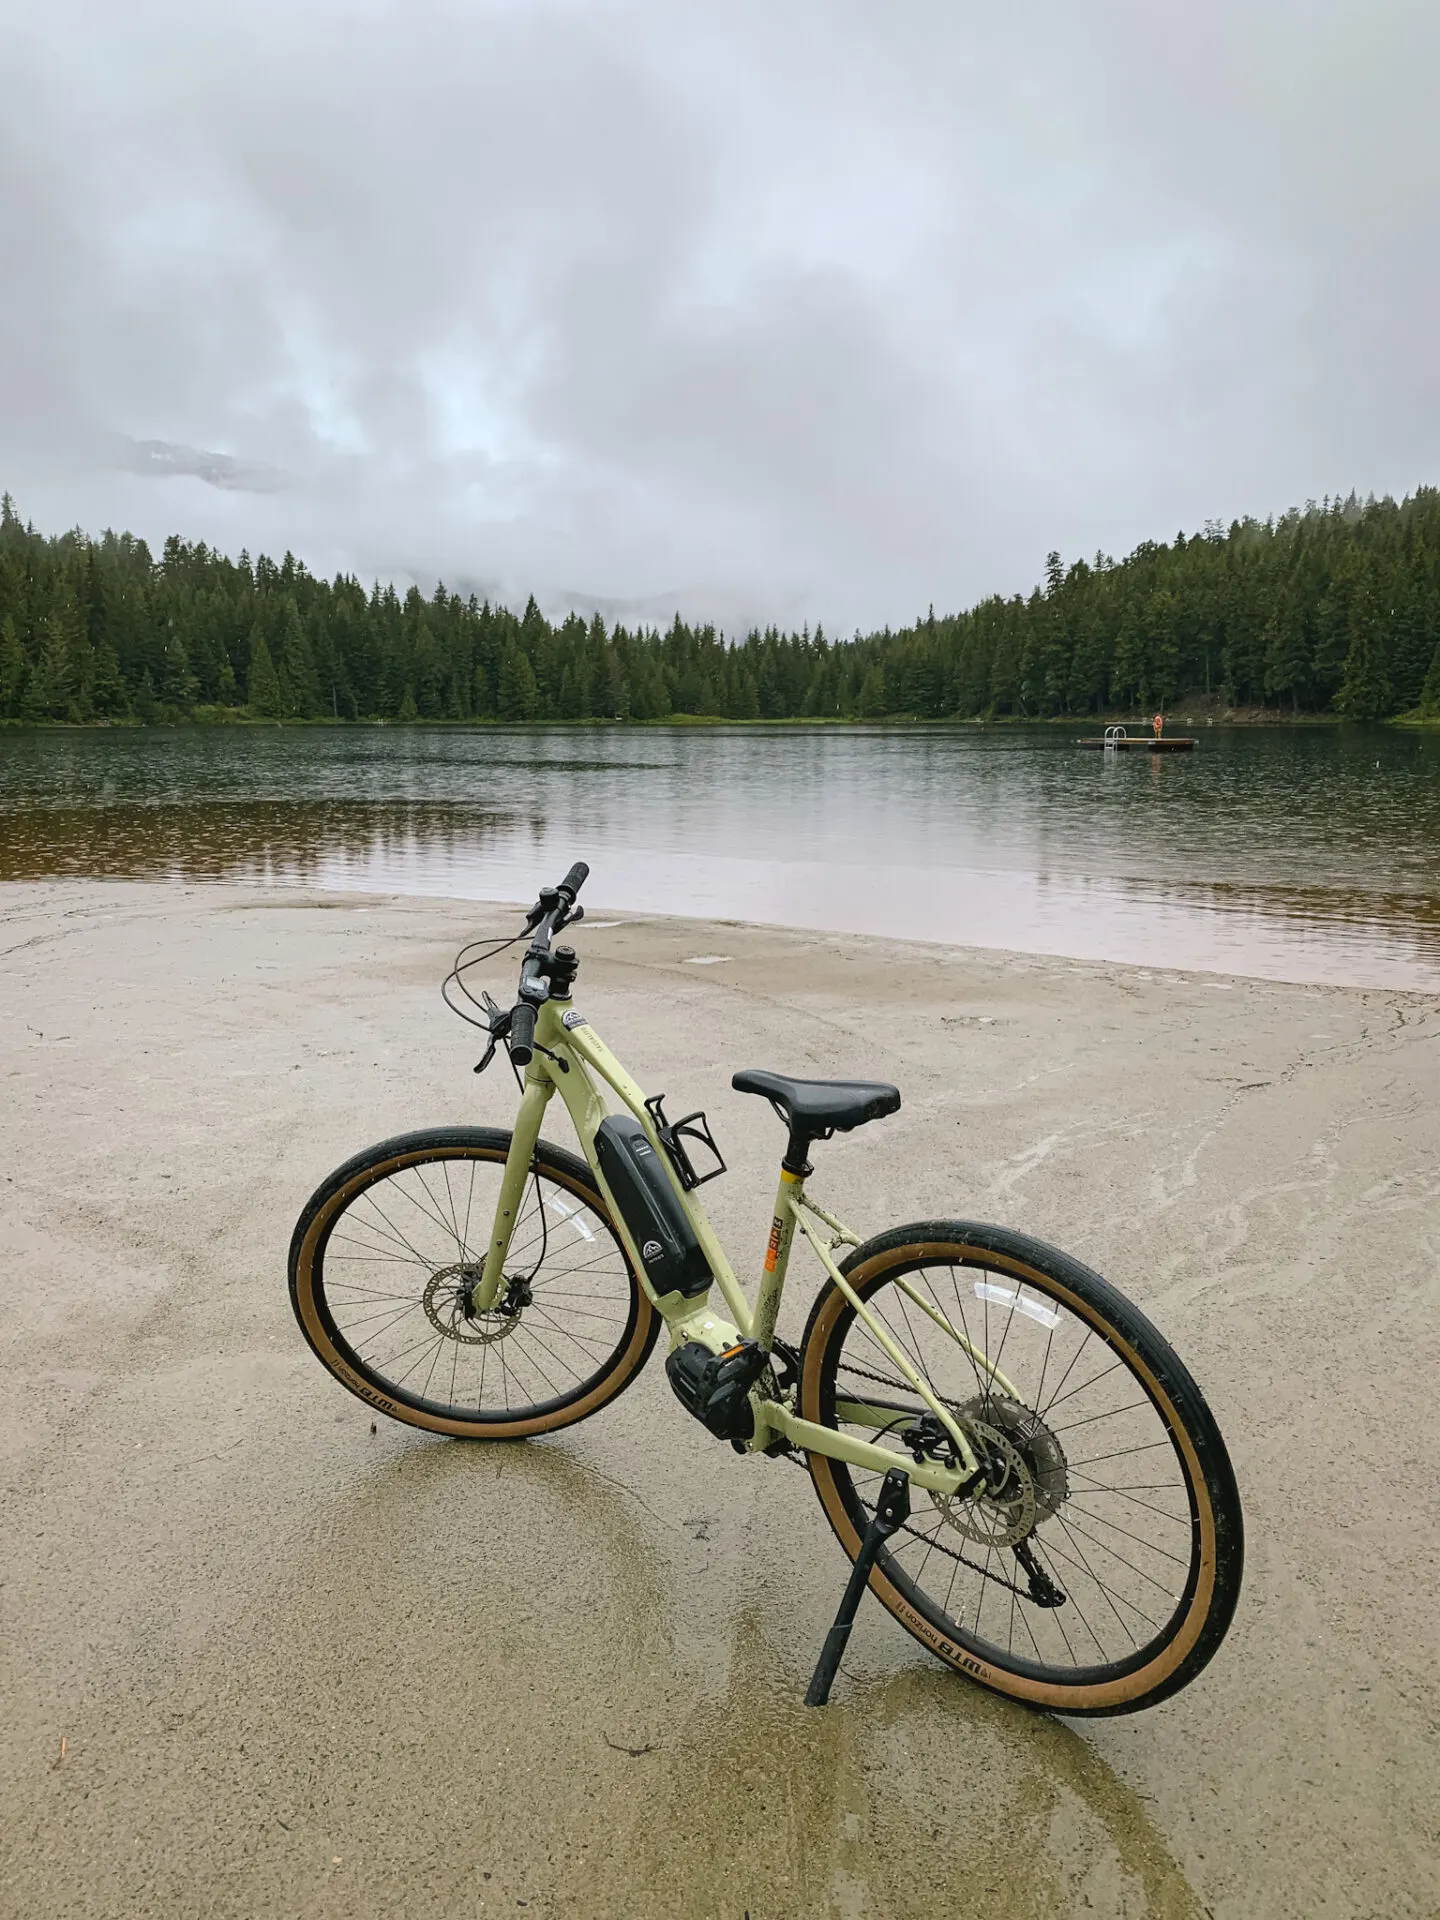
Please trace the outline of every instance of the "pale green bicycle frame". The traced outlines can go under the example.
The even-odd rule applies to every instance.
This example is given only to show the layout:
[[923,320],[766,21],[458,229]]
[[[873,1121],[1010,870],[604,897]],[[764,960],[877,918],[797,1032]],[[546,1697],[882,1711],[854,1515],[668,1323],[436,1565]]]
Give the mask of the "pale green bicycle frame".
[[[504,1283],[504,1267],[547,1105],[558,1088],[636,1274],[666,1323],[672,1347],[694,1341],[719,1354],[743,1339],[771,1346],[794,1237],[797,1228],[893,1365],[943,1426],[954,1444],[957,1466],[911,1461],[903,1454],[798,1417],[794,1391],[780,1398],[763,1381],[750,1391],[755,1424],[746,1450],[761,1451],[777,1442],[883,1473],[901,1467],[915,1485],[942,1496],[968,1488],[982,1471],[971,1443],[952,1410],[939,1400],[902,1347],[856,1294],[832,1257],[835,1247],[860,1245],[858,1237],[805,1195],[803,1178],[782,1168],[761,1279],[753,1309],[699,1202],[680,1185],[640,1089],[582,1015],[564,999],[551,998],[538,1008],[533,1058],[529,1062],[482,1275],[473,1295],[476,1311],[490,1311]],[[730,1317],[722,1319],[710,1307],[710,1296],[654,1295],[637,1248],[600,1168],[594,1137],[609,1109],[596,1081],[610,1088],[643,1128],[698,1238]],[[1008,1378],[902,1275],[893,1283],[964,1351],[1002,1394],[1019,1399]],[[837,1421],[878,1430],[895,1426],[896,1407],[847,1397],[836,1402]]]

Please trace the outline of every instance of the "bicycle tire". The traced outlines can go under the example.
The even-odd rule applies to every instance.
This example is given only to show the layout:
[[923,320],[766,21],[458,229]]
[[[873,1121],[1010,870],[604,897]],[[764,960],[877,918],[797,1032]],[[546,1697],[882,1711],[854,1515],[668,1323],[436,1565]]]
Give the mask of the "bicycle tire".
[[[435,1363],[422,1393],[391,1377],[362,1352],[344,1325],[346,1289],[353,1309],[357,1290],[354,1280],[327,1279],[326,1257],[339,1224],[382,1183],[416,1169],[445,1168],[444,1191],[451,1194],[450,1166],[470,1164],[472,1197],[475,1167],[502,1169],[512,1137],[507,1129],[452,1127],[416,1131],[388,1139],[358,1154],[331,1173],[311,1197],[296,1222],[289,1254],[289,1297],[302,1333],[317,1358],[342,1385],[377,1411],[417,1428],[465,1439],[519,1439],[559,1430],[601,1410],[632,1382],[653,1349],[661,1319],[640,1283],[585,1161],[542,1140],[530,1163],[542,1244],[538,1275],[549,1245],[542,1181],[570,1195],[576,1205],[550,1200],[562,1220],[578,1220],[587,1241],[603,1232],[613,1244],[614,1272],[608,1277],[616,1334],[597,1335],[592,1261],[587,1307],[562,1309],[552,1300],[543,1305],[542,1335],[549,1364],[532,1357],[529,1367],[509,1366],[501,1344],[512,1332],[495,1316],[482,1316],[472,1332],[455,1308],[456,1288],[436,1283],[454,1271],[473,1279],[488,1236],[490,1220],[477,1208],[478,1250],[452,1202],[447,1222],[445,1201],[435,1198],[427,1231],[440,1244],[434,1222],[454,1236],[461,1259],[433,1269],[416,1304],[430,1330],[421,1337],[460,1346],[495,1347],[503,1370],[524,1380],[544,1379],[560,1369],[552,1351],[557,1314],[583,1315],[580,1332],[566,1334],[578,1355],[605,1345],[593,1368],[562,1388],[538,1399],[511,1406],[508,1380],[503,1408],[483,1405],[487,1354],[480,1359],[480,1388],[473,1408],[452,1397],[460,1355],[451,1360],[452,1399],[435,1399],[428,1393]],[[383,1227],[358,1213],[349,1260],[409,1267],[408,1246],[420,1265],[411,1285],[418,1285],[426,1261],[412,1243],[410,1216],[397,1228],[371,1198]],[[520,1341],[533,1302],[515,1311],[513,1337]],[[522,1203],[514,1234],[521,1235],[526,1203]],[[415,1308],[396,1306],[397,1320]]]
[[[1155,1704],[1189,1684],[1215,1654],[1229,1627],[1238,1602],[1243,1570],[1243,1516],[1235,1478],[1219,1429],[1191,1375],[1148,1319],[1109,1283],[1074,1259],[1025,1234],[964,1221],[929,1221],[905,1226],[875,1237],[850,1253],[840,1269],[858,1298],[888,1326],[883,1297],[898,1277],[918,1274],[938,1305],[944,1293],[935,1272],[949,1274],[962,1317],[966,1308],[957,1273],[969,1273],[972,1298],[983,1295],[988,1322],[990,1298],[1009,1299],[1007,1330],[1019,1314],[1043,1329],[1051,1313],[1059,1326],[1061,1308],[1085,1331],[1079,1347],[1095,1337],[1112,1355],[1101,1374],[1064,1394],[1065,1400],[1122,1368],[1142,1391],[1177,1462],[1189,1511],[1189,1544],[1183,1588],[1169,1617],[1125,1657],[1049,1662],[1031,1621],[1037,1610],[1020,1588],[1021,1575],[1005,1580],[1003,1553],[987,1547],[982,1580],[972,1577],[980,1571],[980,1547],[964,1550],[990,1517],[984,1498],[949,1506],[904,1531],[919,1538],[935,1537],[921,1559],[902,1563],[903,1551],[919,1552],[911,1540],[892,1540],[877,1561],[869,1585],[883,1604],[912,1634],[948,1664],[975,1681],[1024,1704],[1072,1715],[1119,1714]],[[1092,1515],[1078,1541],[1063,1516],[1086,1463],[1072,1467],[1059,1434],[1072,1430],[1054,1422],[1053,1397],[1041,1413],[1000,1393],[979,1369],[967,1353],[982,1395],[971,1408],[989,1406],[1007,1439],[1029,1432],[1031,1512],[1045,1514],[1022,1539],[1033,1555],[1044,1553],[1047,1573],[1064,1572],[1076,1608],[1081,1578],[1073,1555],[1040,1546],[1042,1528],[1056,1521],[1087,1567],[1091,1555],[1109,1572],[1097,1546]],[[850,1374],[885,1374],[869,1349],[880,1350],[833,1279],[818,1295],[807,1322],[801,1358],[799,1404],[802,1417],[837,1428],[837,1377],[844,1369],[852,1403],[866,1395],[863,1377],[852,1384]],[[807,1457],[812,1480],[828,1521],[853,1562],[870,1512],[853,1470],[838,1461],[814,1453]],[[980,1591],[974,1630],[955,1618],[951,1596],[942,1607],[922,1583],[935,1549],[973,1570],[970,1583]],[[1133,1462],[1121,1483],[1100,1490],[1131,1504],[1117,1509],[1133,1522],[1131,1506],[1155,1512],[1176,1528],[1184,1527],[1179,1497],[1166,1509],[1161,1492],[1139,1499],[1146,1483],[1133,1483]],[[1010,1589],[1011,1641],[1005,1650],[979,1630],[987,1585],[996,1578]],[[922,1345],[959,1352],[963,1349],[925,1324],[923,1339],[911,1330],[900,1341],[930,1371]],[[1019,1610],[1037,1659],[1013,1652],[1017,1594],[1029,1611]],[[851,1346],[864,1360],[843,1360],[848,1333],[858,1325],[869,1346]],[[1007,1516],[1023,1525],[1023,1501],[995,1510],[994,1534]],[[1133,1637],[1143,1631],[1116,1603],[1118,1593],[1108,1604]],[[1127,1544],[1120,1553],[1126,1565],[1142,1558],[1138,1549]],[[957,1523],[970,1524],[972,1533],[953,1543]],[[1127,1417],[1143,1409],[1140,1401],[1119,1410]],[[1142,1445],[1146,1473],[1153,1470],[1151,1453]],[[1075,1639],[1085,1646],[1078,1622],[1071,1616]],[[1178,1534],[1161,1535],[1175,1547],[1180,1560]],[[1047,1620],[1038,1631],[1054,1634],[1054,1620]],[[982,1282],[972,1276],[983,1271],[996,1279]],[[1059,1620],[1064,1606],[1044,1609]],[[1037,1399],[1044,1401],[1044,1367]],[[909,1313],[905,1326],[925,1316]],[[1101,1592],[1105,1584],[1089,1569]],[[1161,1439],[1148,1446],[1162,1452]],[[1086,1487],[1081,1498],[1096,1499]]]

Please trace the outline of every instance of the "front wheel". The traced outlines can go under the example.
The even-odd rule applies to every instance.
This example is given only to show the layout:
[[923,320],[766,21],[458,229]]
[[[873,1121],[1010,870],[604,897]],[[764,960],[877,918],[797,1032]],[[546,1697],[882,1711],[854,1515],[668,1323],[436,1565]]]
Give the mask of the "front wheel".
[[511,1135],[495,1129],[456,1127],[410,1133],[368,1149],[331,1174],[303,1209],[292,1238],[289,1267],[292,1306],[311,1349],[339,1382],[382,1413],[411,1425],[457,1437],[513,1439],[553,1431],[586,1417],[616,1397],[640,1370],[654,1345],[660,1318],[636,1277],[586,1163],[556,1147],[538,1142],[512,1236],[502,1289],[491,1311],[477,1312],[472,1297],[483,1268]]
[[[1024,1703],[1069,1714],[1114,1714],[1154,1704],[1193,1680],[1219,1647],[1238,1603],[1243,1561],[1243,1522],[1234,1475],[1215,1421],[1184,1365],[1139,1310],[1082,1264],[1024,1234],[944,1220],[898,1228],[855,1249],[841,1269],[857,1297],[971,1439],[985,1475],[968,1496],[915,1493],[911,1519],[880,1554],[869,1584],[888,1609],[942,1659],[987,1687]],[[833,1280],[815,1300],[803,1342],[799,1409],[803,1417],[895,1450],[898,1463],[946,1456],[945,1431]],[[811,1477],[831,1525],[853,1560],[873,1509],[881,1475],[811,1454]]]

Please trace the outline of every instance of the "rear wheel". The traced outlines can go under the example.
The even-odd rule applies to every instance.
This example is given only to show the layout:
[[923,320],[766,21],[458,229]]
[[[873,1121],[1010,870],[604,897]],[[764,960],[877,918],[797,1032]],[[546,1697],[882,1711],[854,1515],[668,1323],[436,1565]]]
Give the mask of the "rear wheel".
[[471,1297],[482,1272],[511,1134],[496,1129],[448,1128],[405,1134],[365,1151],[333,1173],[311,1198],[296,1225],[290,1252],[290,1293],[296,1316],[313,1352],[340,1382],[374,1408],[413,1426],[466,1438],[517,1438],[556,1430],[588,1416],[617,1396],[643,1366],[658,1333],[659,1316],[640,1285],[584,1161],[544,1142],[537,1144],[495,1307],[480,1314]]
[[[1190,1374],[1146,1318],[1098,1275],[1038,1240],[997,1228],[947,1220],[897,1229],[856,1249],[843,1270],[851,1287],[945,1407],[959,1417],[986,1465],[986,1479],[968,1496],[937,1497],[915,1489],[910,1520],[881,1553],[870,1586],[892,1613],[940,1657],[988,1687],[1021,1701],[1071,1714],[1120,1713],[1152,1704],[1189,1683],[1218,1649],[1238,1601],[1243,1559],[1242,1515],[1234,1477],[1219,1431]],[[946,1455],[943,1428],[833,1281],[815,1301],[804,1338],[800,1414],[895,1451],[898,1464]],[[853,1560],[873,1509],[881,1475],[813,1454],[809,1468],[828,1519]]]

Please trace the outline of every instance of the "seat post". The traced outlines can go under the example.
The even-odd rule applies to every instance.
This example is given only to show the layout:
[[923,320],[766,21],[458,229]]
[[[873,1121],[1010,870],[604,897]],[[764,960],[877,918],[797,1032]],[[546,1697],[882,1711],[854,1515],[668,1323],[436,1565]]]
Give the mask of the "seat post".
[[802,1180],[813,1173],[813,1167],[808,1158],[808,1149],[812,1142],[812,1136],[792,1126],[781,1165],[784,1171]]

